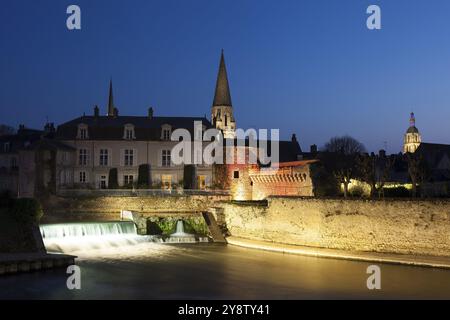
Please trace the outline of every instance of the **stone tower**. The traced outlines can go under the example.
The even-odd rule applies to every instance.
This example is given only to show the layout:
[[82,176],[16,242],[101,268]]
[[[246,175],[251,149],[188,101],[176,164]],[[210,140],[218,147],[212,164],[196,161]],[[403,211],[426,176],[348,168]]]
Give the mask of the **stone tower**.
[[415,116],[413,112],[410,115],[410,125],[404,137],[404,142],[403,153],[408,153],[406,152],[414,153],[417,149],[419,146],[421,142],[421,136],[419,132],[419,131],[415,125]]
[[215,127],[223,132],[224,138],[234,138],[235,136],[236,123],[233,115],[233,111],[230,92],[225,63],[223,50],[222,50],[217,79],[214,98],[213,103],[211,110],[211,121]]

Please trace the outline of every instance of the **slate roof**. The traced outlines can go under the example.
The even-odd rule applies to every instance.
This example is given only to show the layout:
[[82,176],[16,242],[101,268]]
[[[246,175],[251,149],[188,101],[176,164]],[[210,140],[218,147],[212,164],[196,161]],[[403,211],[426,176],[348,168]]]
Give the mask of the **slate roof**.
[[73,147],[68,145],[67,145],[60,141],[52,139],[43,138],[34,142],[28,146],[23,149],[28,150],[35,150],[42,149],[53,150],[74,151],[77,149]]
[[215,93],[213,102],[213,106],[232,106],[230,90],[228,80],[223,51],[222,51],[217,79]]
[[67,122],[58,126],[55,137],[61,140],[72,140],[76,139],[79,124],[86,124],[88,127],[88,137],[92,140],[122,140],[124,133],[124,126],[127,124],[134,124],[136,140],[142,140],[159,141],[161,137],[161,131],[164,124],[170,125],[173,130],[181,128],[188,129],[193,136],[194,125],[194,121],[200,121],[207,129],[212,128],[212,124],[204,117],[161,117],[135,116],[119,116],[115,117],[101,116],[83,116]]
[[447,155],[450,159],[450,145],[443,144],[425,143],[421,143],[415,153],[422,154],[424,158],[429,164],[432,168],[436,167],[444,155]]
[[[44,135],[44,131],[34,129],[22,128],[16,134],[0,136],[0,153],[14,153],[21,149],[25,148],[27,146],[40,139]],[[5,145],[9,143],[9,151],[5,151]]]

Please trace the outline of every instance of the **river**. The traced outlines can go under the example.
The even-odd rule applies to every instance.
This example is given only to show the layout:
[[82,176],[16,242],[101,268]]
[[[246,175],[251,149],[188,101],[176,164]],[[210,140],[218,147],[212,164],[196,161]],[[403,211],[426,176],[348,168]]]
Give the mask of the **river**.
[[77,262],[81,269],[81,290],[68,290],[66,285],[67,274],[62,269],[0,277],[0,299],[7,299],[264,299],[388,299],[399,298],[450,299],[450,270],[383,264],[378,264],[381,268],[381,290],[368,290],[366,286],[367,275],[366,270],[371,263],[309,257],[262,251],[231,246],[206,243],[194,244],[165,244],[136,241],[123,241],[118,245],[112,241],[107,241],[108,245],[76,248],[69,249],[80,257]]

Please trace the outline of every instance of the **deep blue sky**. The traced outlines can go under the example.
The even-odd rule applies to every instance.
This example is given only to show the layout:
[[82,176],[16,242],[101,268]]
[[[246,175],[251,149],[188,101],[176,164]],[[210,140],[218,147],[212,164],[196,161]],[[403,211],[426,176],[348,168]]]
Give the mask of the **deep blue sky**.
[[[0,2],[0,122],[16,126],[21,122],[30,127],[42,127],[47,119],[58,124],[84,114],[91,114],[93,105],[98,103],[105,114],[109,76],[113,77],[115,101],[122,115],[145,115],[148,107],[153,105],[156,115],[209,116],[219,60],[220,50],[224,48],[235,114],[239,128],[280,128],[282,138],[288,138],[295,131],[304,150],[313,142],[321,146],[332,136],[350,134],[364,143],[369,150],[378,150],[387,142],[389,152],[399,152],[411,109],[415,112],[424,141],[450,143],[450,1],[446,0],[369,0],[296,0],[288,1],[246,0],[238,1],[200,0],[128,1],[72,0],[34,1],[10,0]],[[366,7],[371,4],[379,4],[382,10],[382,31],[369,31],[366,27]],[[66,27],[66,9],[69,4],[78,4],[82,11],[82,31],[69,31]]]

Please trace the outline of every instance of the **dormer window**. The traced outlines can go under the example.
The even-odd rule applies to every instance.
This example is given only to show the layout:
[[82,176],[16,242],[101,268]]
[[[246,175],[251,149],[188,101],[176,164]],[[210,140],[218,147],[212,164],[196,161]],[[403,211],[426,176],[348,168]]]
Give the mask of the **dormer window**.
[[88,131],[88,126],[85,124],[79,124],[78,127],[77,139],[87,139],[89,138]]
[[124,136],[123,138],[127,140],[131,140],[135,139],[135,134],[134,125],[130,124],[126,124],[124,128]]
[[162,126],[161,139],[167,141],[169,141],[171,138],[171,133],[172,129],[170,125],[166,124]]

